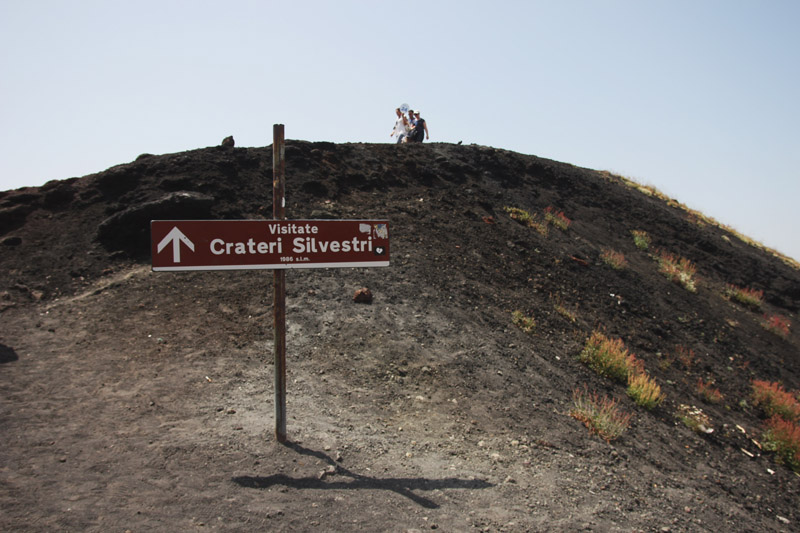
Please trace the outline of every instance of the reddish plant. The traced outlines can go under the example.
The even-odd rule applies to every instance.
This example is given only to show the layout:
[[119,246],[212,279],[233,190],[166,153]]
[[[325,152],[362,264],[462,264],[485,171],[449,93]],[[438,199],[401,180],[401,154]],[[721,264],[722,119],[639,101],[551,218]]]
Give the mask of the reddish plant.
[[766,329],[784,338],[788,337],[791,323],[787,318],[781,315],[766,315],[765,313],[762,326]]
[[746,288],[741,288],[731,284],[727,284],[724,294],[726,298],[754,308],[758,308],[762,305],[764,293],[763,290],[757,290]]
[[571,221],[564,213],[563,211],[556,211],[552,206],[548,206],[544,211],[545,220],[548,222],[565,231],[570,227]]
[[766,424],[766,428],[763,439],[767,450],[776,452],[778,462],[784,463],[796,472],[800,472],[800,426],[790,422],[776,415],[769,419]]
[[624,269],[628,264],[624,254],[610,249],[604,249],[600,257],[603,262],[615,269],[618,270]]
[[778,416],[788,421],[793,422],[800,420],[800,404],[794,395],[784,389],[782,384],[775,382],[769,382],[761,380],[754,380],[752,384],[754,405],[762,408],[768,417]]
[[698,380],[696,388],[698,393],[707,403],[716,404],[722,402],[724,398],[718,388],[713,387],[713,382],[704,382],[702,378]]
[[684,365],[687,370],[690,370],[694,366],[695,362],[695,353],[693,350],[680,345],[675,348],[677,359]]
[[588,391],[585,386],[584,389],[574,389],[573,394],[574,406],[569,415],[582,422],[592,432],[597,434],[608,442],[617,438],[629,427],[631,415],[619,410],[617,401],[606,396],[600,397],[598,393]]
[[594,331],[587,341],[580,355],[580,360],[599,375],[610,378],[622,383],[627,383],[629,374],[638,369],[637,360],[634,354],[629,353],[621,339],[611,339],[598,331]]
[[659,264],[659,271],[663,274],[671,281],[683,287],[691,292],[696,292],[696,281],[694,277],[696,273],[696,266],[688,259],[670,254],[662,250],[657,260]]

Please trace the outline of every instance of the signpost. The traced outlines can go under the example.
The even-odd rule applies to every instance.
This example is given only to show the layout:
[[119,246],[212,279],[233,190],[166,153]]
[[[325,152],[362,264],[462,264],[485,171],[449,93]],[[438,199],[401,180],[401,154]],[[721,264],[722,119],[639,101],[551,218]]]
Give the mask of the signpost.
[[[273,275],[274,296],[273,301],[274,329],[274,392],[275,436],[277,441],[282,443],[286,441],[287,436],[286,423],[286,345],[285,270],[275,268]],[[275,124],[273,128],[273,219],[277,221],[285,221],[285,149],[284,126]]]
[[152,267],[154,271],[273,269],[389,266],[388,220],[156,220],[151,222]]
[[389,265],[389,243],[388,220],[285,220],[284,176],[285,170],[283,125],[273,125],[273,220],[151,220],[152,271],[240,270],[245,269],[272,269],[274,278],[275,434],[279,442],[286,441],[286,398],[285,315],[285,274],[287,269],[300,268],[372,267]]

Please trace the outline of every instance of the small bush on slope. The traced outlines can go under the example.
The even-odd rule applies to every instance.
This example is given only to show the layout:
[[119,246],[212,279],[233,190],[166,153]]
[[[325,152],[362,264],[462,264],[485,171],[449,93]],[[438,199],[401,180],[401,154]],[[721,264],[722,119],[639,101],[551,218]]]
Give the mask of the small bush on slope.
[[800,420],[800,402],[780,384],[776,382],[769,382],[761,380],[755,380],[752,384],[754,405],[762,408],[768,417],[779,416],[785,420],[792,422],[796,422]]
[[796,472],[800,472],[800,426],[786,420],[776,415],[769,419],[766,425],[766,430],[764,434],[764,447],[769,451],[774,451],[776,454],[776,461],[780,463],[784,463]]
[[732,300],[752,308],[757,309],[761,307],[764,295],[763,290],[757,290],[746,288],[741,288],[731,284],[727,284],[724,293],[724,295],[727,299]]
[[691,292],[696,292],[696,281],[694,277],[696,273],[696,266],[689,260],[685,258],[675,256],[666,252],[662,251],[656,259],[659,264],[659,271],[663,274],[671,281],[683,287]]
[[629,426],[631,415],[620,410],[616,400],[611,399],[604,395],[602,399],[596,392],[589,393],[586,388],[582,389],[576,389],[573,393],[573,400],[574,406],[569,415],[584,423],[590,430],[609,442],[619,437]]

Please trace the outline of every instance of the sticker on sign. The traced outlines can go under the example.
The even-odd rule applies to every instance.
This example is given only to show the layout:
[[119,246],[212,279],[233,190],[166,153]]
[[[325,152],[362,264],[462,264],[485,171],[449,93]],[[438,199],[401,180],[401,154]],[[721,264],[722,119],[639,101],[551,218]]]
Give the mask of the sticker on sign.
[[152,270],[158,271],[315,268],[389,266],[389,238],[388,221],[381,220],[157,220],[151,222],[151,238]]

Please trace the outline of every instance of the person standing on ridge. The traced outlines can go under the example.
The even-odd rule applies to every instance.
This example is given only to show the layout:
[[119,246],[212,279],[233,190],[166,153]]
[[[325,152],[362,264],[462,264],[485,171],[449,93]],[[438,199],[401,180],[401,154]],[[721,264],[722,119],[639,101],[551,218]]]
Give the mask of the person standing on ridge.
[[396,109],[397,118],[394,127],[389,137],[397,135],[397,144],[404,142],[407,135],[409,129],[409,125],[407,120],[400,108]]
[[409,109],[408,114],[408,121],[409,131],[415,127],[416,125],[416,120],[414,116],[414,111],[413,109]]
[[[414,116],[413,123],[414,125],[412,130],[407,134],[408,141],[413,142],[422,142],[426,137],[429,141],[429,133],[425,119],[421,118],[419,109],[418,111],[413,112]],[[409,113],[412,113],[410,110]]]

